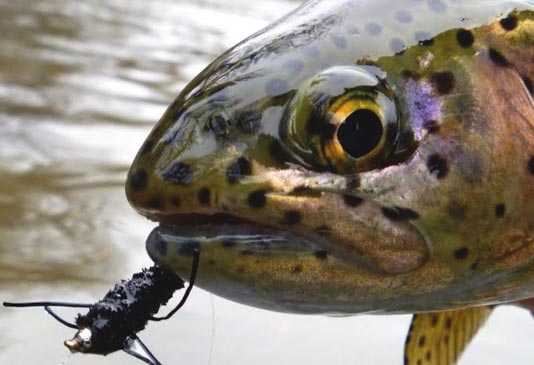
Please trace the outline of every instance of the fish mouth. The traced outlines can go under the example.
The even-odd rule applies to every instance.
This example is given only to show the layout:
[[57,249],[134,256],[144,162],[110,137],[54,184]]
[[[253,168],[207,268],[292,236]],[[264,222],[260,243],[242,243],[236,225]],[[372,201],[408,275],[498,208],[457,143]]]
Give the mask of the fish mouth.
[[196,213],[178,214],[158,216],[157,221],[161,223],[159,225],[180,227],[183,226],[193,226],[197,227],[215,225],[234,225],[238,226],[249,225],[261,226],[261,224],[227,213],[222,213],[208,214]]
[[161,219],[159,225],[152,230],[146,241],[146,250],[154,262],[164,267],[168,267],[185,276],[190,267],[191,259],[196,252],[200,253],[204,268],[207,262],[224,261],[229,267],[237,265],[248,258],[253,257],[259,260],[271,260],[277,258],[291,259],[298,256],[325,257],[330,254],[320,242],[293,232],[224,213],[217,213],[211,215],[194,213],[168,216]]
[[[149,235],[146,242],[147,252],[154,262],[163,268],[173,271],[183,278],[188,278],[191,273],[193,261],[198,257],[198,271],[196,275],[195,285],[217,295],[245,304],[276,311],[302,313],[322,313],[321,306],[307,303],[301,304],[302,299],[298,293],[309,286],[307,274],[317,275],[317,279],[311,282],[325,282],[325,287],[330,288],[329,274],[341,266],[345,271],[351,264],[334,257],[315,242],[292,232],[223,213],[213,215],[189,214],[166,217]],[[280,290],[289,292],[280,296]],[[316,293],[325,291],[321,288]]]
[[218,244],[221,247],[236,247],[241,255],[276,253],[280,254],[285,251],[320,251],[324,250],[323,246],[316,242],[286,230],[253,221],[226,213],[205,214],[191,213],[166,216],[158,219],[160,223],[149,235],[146,242],[149,255],[156,261],[169,253],[170,245],[174,254],[181,256],[192,256],[195,250],[202,250],[203,246]]

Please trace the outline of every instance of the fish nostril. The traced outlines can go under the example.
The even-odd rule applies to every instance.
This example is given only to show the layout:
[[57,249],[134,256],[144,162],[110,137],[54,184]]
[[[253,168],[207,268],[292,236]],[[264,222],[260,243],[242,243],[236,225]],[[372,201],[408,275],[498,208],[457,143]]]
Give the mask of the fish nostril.
[[233,123],[229,117],[220,113],[215,113],[209,120],[206,127],[210,130],[212,130],[216,137],[219,138],[227,136],[230,131]]

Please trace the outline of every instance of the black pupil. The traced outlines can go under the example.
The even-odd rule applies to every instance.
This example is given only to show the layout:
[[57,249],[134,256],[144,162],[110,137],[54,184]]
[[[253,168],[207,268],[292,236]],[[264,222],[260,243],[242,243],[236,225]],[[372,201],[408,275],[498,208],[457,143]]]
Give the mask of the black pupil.
[[367,109],[359,109],[350,114],[340,126],[337,133],[338,140],[347,154],[354,158],[358,158],[364,156],[373,150],[379,143],[383,133],[383,129],[381,121],[375,113]]

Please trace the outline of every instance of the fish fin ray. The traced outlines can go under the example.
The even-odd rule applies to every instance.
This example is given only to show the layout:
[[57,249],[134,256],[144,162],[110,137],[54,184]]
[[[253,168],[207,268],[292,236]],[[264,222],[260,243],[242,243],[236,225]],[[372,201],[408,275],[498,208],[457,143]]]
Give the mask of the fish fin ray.
[[404,365],[452,365],[456,363],[464,350],[478,331],[484,324],[491,313],[493,308],[488,306],[483,306],[449,311],[414,314],[406,340],[405,347]]

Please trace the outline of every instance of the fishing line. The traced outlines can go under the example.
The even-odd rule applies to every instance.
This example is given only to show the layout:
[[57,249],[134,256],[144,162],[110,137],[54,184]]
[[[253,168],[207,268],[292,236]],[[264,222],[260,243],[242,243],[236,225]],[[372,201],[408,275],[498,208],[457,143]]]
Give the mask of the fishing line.
[[214,347],[215,331],[215,312],[213,295],[211,293],[210,295],[211,308],[212,320],[211,343],[209,353],[209,358],[208,365],[211,365],[213,352]]

